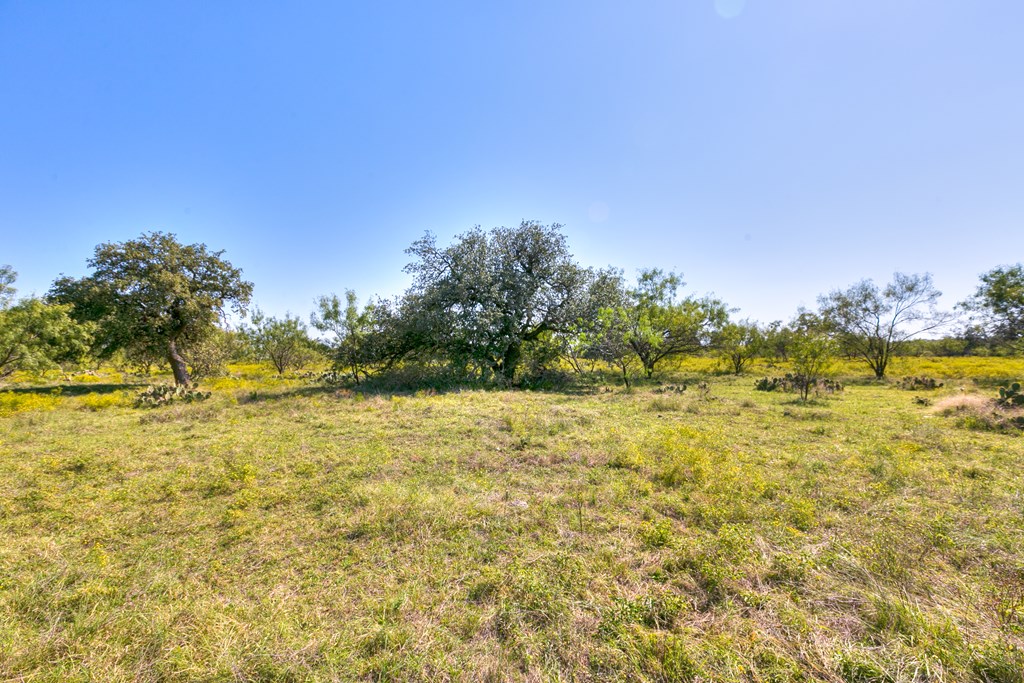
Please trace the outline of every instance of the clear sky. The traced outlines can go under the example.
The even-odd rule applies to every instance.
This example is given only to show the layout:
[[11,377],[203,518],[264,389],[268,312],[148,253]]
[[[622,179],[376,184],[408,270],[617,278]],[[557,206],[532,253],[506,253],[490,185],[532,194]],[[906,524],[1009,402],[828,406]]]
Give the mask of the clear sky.
[[1024,3],[1019,0],[698,0],[483,2],[193,1],[139,2],[0,0],[0,261],[17,269],[21,294],[44,293],[57,274],[83,275],[94,245],[161,229],[220,250],[255,283],[255,301],[269,313],[309,315],[315,296],[351,288],[361,296],[398,294],[407,286],[404,248],[429,229],[443,242],[474,226],[516,225],[523,219],[563,223],[576,258],[584,265],[676,268],[694,293],[714,292],[745,315],[761,320],[788,319],[799,304],[814,306],[817,294],[869,277],[883,282],[894,272],[932,272],[947,307],[970,294],[985,269],[1024,260]]

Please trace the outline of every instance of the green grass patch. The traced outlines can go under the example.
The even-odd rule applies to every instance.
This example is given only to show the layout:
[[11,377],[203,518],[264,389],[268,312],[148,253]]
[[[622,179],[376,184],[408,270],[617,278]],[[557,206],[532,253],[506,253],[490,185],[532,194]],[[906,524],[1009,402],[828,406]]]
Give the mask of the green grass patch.
[[996,376],[1019,378],[1015,359],[906,360],[905,374],[965,378],[934,391],[935,406],[923,406],[892,384],[860,380],[804,406],[785,393],[754,391],[752,376],[700,375],[711,391],[659,392],[657,385],[567,393],[481,390],[380,394],[313,386],[298,379],[269,378],[252,368],[204,384],[209,400],[143,409],[131,407],[136,387],[87,381],[63,387],[17,385],[0,394],[0,680],[56,681],[621,680],[658,681],[1021,681],[1024,640],[1024,441],[1019,430],[974,428],[963,420],[988,405],[957,398]]

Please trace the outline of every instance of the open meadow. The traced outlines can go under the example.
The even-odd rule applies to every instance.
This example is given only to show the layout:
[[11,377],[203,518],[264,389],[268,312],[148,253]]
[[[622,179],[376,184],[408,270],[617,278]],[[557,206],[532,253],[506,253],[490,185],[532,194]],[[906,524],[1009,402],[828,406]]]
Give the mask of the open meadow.
[[341,390],[242,370],[203,385],[213,393],[207,401],[142,409],[131,406],[136,390],[117,375],[84,376],[71,383],[16,383],[0,394],[0,681],[341,681],[350,680],[933,681],[1024,682],[1024,437],[986,419],[987,408],[963,396],[992,396],[999,381],[1024,378],[1021,359],[897,359],[891,373],[936,376],[945,386],[916,392],[871,380],[860,365],[843,367],[845,390],[802,403],[791,393],[754,391],[762,367],[740,377],[712,373],[710,362],[693,361],[658,381],[632,388],[600,383],[548,392],[482,390],[397,392]]

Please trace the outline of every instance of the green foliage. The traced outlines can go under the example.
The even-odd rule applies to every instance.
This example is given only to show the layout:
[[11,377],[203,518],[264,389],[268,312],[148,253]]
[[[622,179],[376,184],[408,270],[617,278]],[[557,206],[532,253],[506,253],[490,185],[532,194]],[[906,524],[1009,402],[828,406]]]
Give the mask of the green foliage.
[[740,375],[752,360],[762,354],[766,342],[765,335],[757,324],[748,320],[736,323],[728,323],[721,328],[715,336],[714,344],[722,361],[726,363],[733,374]]
[[994,341],[1014,343],[1024,338],[1024,264],[998,267],[980,276],[981,283],[972,298],[960,304],[961,308],[976,315],[979,319],[978,325],[982,332]]
[[190,403],[207,400],[211,396],[211,392],[204,392],[199,390],[196,385],[173,385],[155,384],[147,387],[136,394],[134,398],[134,405],[138,408],[153,408],[165,406],[175,403]]
[[227,330],[218,327],[197,342],[189,345],[183,349],[182,355],[187,362],[191,378],[197,380],[222,376],[226,374],[228,363],[246,358],[250,352],[248,342],[239,331]]
[[758,391],[769,392],[779,390],[788,392],[793,391],[800,392],[801,398],[806,400],[808,394],[812,391],[816,394],[824,393],[831,394],[843,392],[843,385],[838,381],[824,377],[815,377],[811,375],[802,373],[788,373],[782,377],[766,377],[756,381],[754,387]]
[[344,306],[337,295],[323,296],[317,300],[317,309],[310,318],[315,329],[329,336],[323,342],[337,372],[348,375],[357,385],[379,370],[390,368],[407,350],[403,329],[390,302],[379,300],[369,303],[360,311],[355,291],[346,290]]
[[671,521],[666,519],[662,519],[652,522],[643,522],[640,527],[639,532],[639,536],[645,545],[651,548],[660,548],[669,545],[673,539],[673,531]]
[[627,304],[618,311],[617,317],[621,319],[622,339],[636,354],[647,376],[652,377],[659,361],[708,348],[727,322],[728,312],[724,303],[711,297],[697,298],[692,297],[678,298],[677,289],[684,284],[678,274],[657,269],[647,269],[640,272],[635,288],[628,291]]
[[845,290],[837,290],[819,298],[820,316],[825,327],[848,353],[865,361],[879,379],[883,378],[891,360],[903,347],[908,340],[946,324],[950,319],[949,314],[937,312],[935,305],[941,294],[934,286],[930,275],[895,273],[892,282],[881,289],[870,280],[864,280]]
[[38,299],[30,298],[0,309],[0,379],[8,377],[18,370],[34,374],[59,367],[61,363],[76,362],[86,354],[91,337],[92,326],[88,324],[78,324],[69,315],[71,307],[66,305],[48,304]]
[[830,369],[835,357],[836,348],[834,342],[826,335],[809,330],[795,335],[792,344],[791,357],[794,370],[792,381],[795,388],[799,393],[801,400],[806,401],[810,392],[816,388]]
[[590,354],[617,369],[621,374],[625,387],[630,387],[633,370],[640,360],[630,342],[630,322],[628,309],[621,306],[603,308],[599,312],[595,326],[589,337]]
[[98,323],[93,351],[101,358],[108,358],[122,348],[141,356],[162,358],[171,364],[176,384],[189,384],[190,378],[181,349],[199,343],[213,332],[225,308],[230,305],[238,312],[243,312],[251,294],[252,284],[241,279],[241,271],[222,258],[223,251],[210,252],[204,244],[181,245],[172,234],[155,232],[121,243],[99,244],[88,264],[93,270],[92,275],[79,279],[62,276],[51,287],[50,300],[74,306],[72,315],[78,320]]
[[1012,382],[998,388],[999,396],[997,400],[997,404],[1004,407],[1024,406],[1024,393],[1021,392],[1021,385],[1017,382]]
[[405,268],[415,278],[400,307],[407,350],[442,358],[456,366],[471,368],[512,381],[523,357],[524,345],[535,343],[545,334],[568,332],[578,320],[590,317],[598,308],[589,296],[595,273],[578,266],[572,258],[560,226],[524,222],[517,228],[476,229],[458,236],[453,244],[442,249],[429,233],[406,250],[416,259]]
[[13,301],[16,289],[13,285],[17,277],[17,273],[8,265],[0,265],[0,309],[4,309]]
[[300,369],[312,361],[316,355],[313,343],[308,334],[305,324],[297,317],[286,314],[283,319],[266,316],[257,308],[253,313],[251,325],[243,327],[242,332],[257,359],[270,362],[280,376],[291,369]]

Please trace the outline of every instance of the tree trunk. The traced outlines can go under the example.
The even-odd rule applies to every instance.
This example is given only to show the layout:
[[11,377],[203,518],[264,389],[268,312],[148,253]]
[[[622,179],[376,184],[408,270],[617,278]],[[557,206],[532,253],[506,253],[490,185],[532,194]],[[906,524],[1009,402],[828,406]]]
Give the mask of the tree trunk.
[[510,382],[514,379],[515,372],[519,363],[521,356],[521,344],[517,343],[513,343],[508,346],[504,353],[501,364],[501,372],[505,379]]
[[191,382],[186,363],[178,351],[175,340],[168,341],[168,358],[174,377],[176,386],[190,385]]

